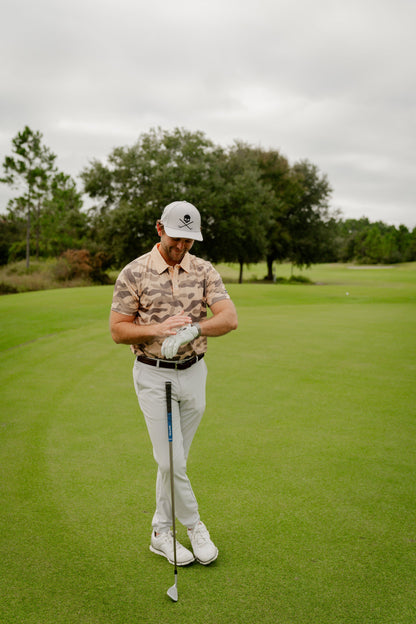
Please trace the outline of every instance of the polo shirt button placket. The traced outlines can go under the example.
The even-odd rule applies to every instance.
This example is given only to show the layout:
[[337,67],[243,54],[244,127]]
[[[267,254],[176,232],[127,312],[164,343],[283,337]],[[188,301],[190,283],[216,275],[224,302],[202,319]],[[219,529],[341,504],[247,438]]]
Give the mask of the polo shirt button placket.
[[175,294],[177,290],[178,286],[179,267],[180,266],[176,265],[173,267],[169,267],[169,271],[171,279],[172,285],[172,293]]

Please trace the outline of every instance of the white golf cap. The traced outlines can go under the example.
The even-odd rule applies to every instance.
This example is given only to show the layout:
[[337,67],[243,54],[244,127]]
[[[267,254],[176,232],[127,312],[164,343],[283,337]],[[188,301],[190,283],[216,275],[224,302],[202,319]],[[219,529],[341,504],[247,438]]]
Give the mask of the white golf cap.
[[175,201],[166,206],[160,219],[161,222],[167,235],[173,238],[181,238],[192,239],[202,241],[203,239],[201,232],[201,218],[198,209],[193,205],[186,201]]

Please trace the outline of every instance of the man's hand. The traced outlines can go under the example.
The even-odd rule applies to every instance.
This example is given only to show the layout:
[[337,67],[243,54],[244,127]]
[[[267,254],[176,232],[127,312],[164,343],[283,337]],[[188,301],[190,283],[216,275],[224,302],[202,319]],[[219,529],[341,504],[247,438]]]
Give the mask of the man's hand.
[[177,353],[179,347],[188,343],[193,340],[200,335],[200,329],[198,325],[186,325],[178,330],[176,334],[170,336],[163,341],[161,349],[161,352],[164,357],[168,359],[172,359]]

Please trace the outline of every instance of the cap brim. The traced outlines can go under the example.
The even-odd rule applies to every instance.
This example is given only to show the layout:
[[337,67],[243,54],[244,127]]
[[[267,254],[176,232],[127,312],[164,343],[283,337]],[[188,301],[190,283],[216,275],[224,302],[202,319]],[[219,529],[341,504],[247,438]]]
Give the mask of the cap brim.
[[172,238],[178,238],[191,239],[199,241],[203,240],[202,234],[199,232],[195,232],[189,231],[185,229],[175,229],[164,226],[164,229],[167,235]]

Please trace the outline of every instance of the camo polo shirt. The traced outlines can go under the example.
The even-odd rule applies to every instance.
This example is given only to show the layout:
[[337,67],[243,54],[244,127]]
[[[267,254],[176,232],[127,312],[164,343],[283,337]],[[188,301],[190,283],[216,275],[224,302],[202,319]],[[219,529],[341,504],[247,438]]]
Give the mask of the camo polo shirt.
[[[135,317],[134,323],[143,325],[163,322],[169,317],[182,312],[191,317],[193,322],[199,322],[207,317],[207,308],[219,301],[230,298],[219,274],[210,263],[187,252],[180,264],[173,267],[167,264],[158,250],[159,244],[156,244],[151,251],[134,260],[123,269],[116,280],[111,309],[116,312]],[[154,358],[162,358],[161,347],[164,338],[155,338],[153,342],[131,345],[131,349],[135,355],[143,355]],[[181,359],[205,353],[207,348],[207,337],[201,336],[180,348],[177,356]]]

